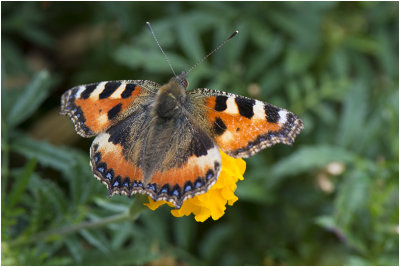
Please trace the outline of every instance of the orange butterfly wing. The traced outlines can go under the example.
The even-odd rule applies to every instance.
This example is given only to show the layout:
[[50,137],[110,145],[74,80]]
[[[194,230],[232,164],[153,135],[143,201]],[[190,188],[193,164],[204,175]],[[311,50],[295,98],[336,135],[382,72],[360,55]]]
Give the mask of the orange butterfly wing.
[[234,157],[248,157],[253,155],[264,148],[271,146],[277,143],[292,144],[296,136],[304,127],[303,122],[294,114],[284,109],[279,108],[265,102],[260,101],[241,96],[210,89],[202,88],[189,92],[197,96],[203,95],[202,100],[208,125],[218,146],[227,154]]
[[62,95],[61,102],[61,115],[66,115],[70,117],[78,134],[84,137],[91,137],[111,126],[125,116],[127,109],[136,102],[140,102],[142,97],[154,95],[159,85],[151,81],[137,80],[128,80],[124,81],[110,81],[78,86],[67,91]]

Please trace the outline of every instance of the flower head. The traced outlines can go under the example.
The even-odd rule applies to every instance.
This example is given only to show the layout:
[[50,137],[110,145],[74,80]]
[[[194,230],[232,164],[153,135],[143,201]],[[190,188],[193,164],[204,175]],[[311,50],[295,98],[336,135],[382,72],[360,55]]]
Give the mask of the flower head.
[[[216,182],[205,194],[198,195],[184,201],[180,209],[171,210],[172,215],[176,217],[189,216],[192,212],[195,216],[195,220],[199,222],[203,222],[210,217],[214,220],[217,220],[222,217],[226,209],[226,204],[232,205],[239,199],[233,194],[237,187],[236,183],[239,180],[244,180],[243,176],[246,166],[245,161],[239,158],[233,158],[220,151],[222,160],[222,169]],[[145,203],[146,206],[153,210],[164,204],[167,204],[173,208],[173,204],[162,200],[160,201],[153,201],[149,196],[149,203]]]

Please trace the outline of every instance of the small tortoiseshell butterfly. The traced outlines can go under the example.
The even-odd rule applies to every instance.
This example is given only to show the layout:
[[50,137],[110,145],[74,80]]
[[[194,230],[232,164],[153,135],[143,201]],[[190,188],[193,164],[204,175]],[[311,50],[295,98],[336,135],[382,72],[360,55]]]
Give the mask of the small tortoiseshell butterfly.
[[74,87],[63,94],[60,114],[67,115],[72,119],[76,132],[83,137],[91,137],[97,135],[90,148],[90,164],[96,178],[106,185],[110,195],[123,194],[130,196],[137,193],[146,194],[155,200],[164,200],[172,202],[178,209],[186,199],[204,193],[217,181],[221,168],[220,149],[232,157],[247,158],[265,148],[277,143],[292,144],[296,136],[303,128],[303,122],[293,113],[264,102],[233,94],[205,88],[200,88],[187,91],[188,84],[185,71],[178,76],[174,76],[167,84],[161,85],[149,80],[133,80],[107,81]]

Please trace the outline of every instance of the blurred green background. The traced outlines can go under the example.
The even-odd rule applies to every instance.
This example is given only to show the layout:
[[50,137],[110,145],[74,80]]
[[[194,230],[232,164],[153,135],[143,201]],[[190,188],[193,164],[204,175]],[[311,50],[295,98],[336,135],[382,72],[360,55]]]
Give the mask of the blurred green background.
[[[1,120],[2,150],[1,248],[3,265],[334,265],[398,265],[399,235],[399,164],[398,18],[399,2],[272,2],[164,2],[132,3],[124,2],[2,2]],[[190,88],[206,87],[256,98],[293,111],[303,119],[305,127],[293,146],[277,145],[247,160],[245,180],[238,183],[237,195],[239,199],[220,220],[197,223],[192,217],[176,218],[170,215],[168,206],[153,212],[147,209],[135,216],[135,199],[121,196],[108,197],[106,188],[94,178],[89,166],[89,148],[92,140],[82,138],[76,134],[69,119],[59,115],[61,93],[76,85],[107,80],[128,79],[149,79],[163,84],[173,75],[146,26],[145,21],[151,21],[160,42],[177,72],[187,69],[238,28],[240,34],[194,70],[188,77]]]

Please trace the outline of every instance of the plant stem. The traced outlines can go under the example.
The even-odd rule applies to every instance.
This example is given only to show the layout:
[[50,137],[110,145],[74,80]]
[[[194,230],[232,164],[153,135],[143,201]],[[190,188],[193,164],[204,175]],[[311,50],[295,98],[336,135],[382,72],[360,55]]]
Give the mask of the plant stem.
[[[33,241],[41,240],[42,239],[46,239],[46,237],[54,235],[62,236],[70,234],[84,229],[88,229],[105,226],[106,225],[126,220],[130,219],[129,218],[129,214],[130,213],[126,212],[124,213],[106,217],[97,221],[89,221],[63,228],[41,233],[33,237],[32,240]],[[34,239],[36,238],[37,240]]]

